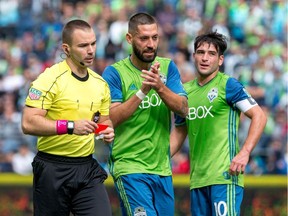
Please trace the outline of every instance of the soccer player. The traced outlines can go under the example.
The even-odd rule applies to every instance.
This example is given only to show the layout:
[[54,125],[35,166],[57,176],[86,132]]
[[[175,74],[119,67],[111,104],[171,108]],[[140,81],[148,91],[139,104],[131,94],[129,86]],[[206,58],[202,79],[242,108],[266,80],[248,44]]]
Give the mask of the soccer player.
[[53,216],[57,215],[68,216],[71,212],[75,215],[112,216],[109,199],[103,182],[107,177],[107,173],[92,156],[94,151],[94,132],[99,126],[91,119],[96,112],[100,113],[98,123],[109,125],[109,127],[101,132],[104,142],[109,143],[113,141],[114,133],[111,120],[109,119],[110,91],[108,85],[102,77],[87,67],[92,66],[96,48],[96,37],[94,31],[88,23],[82,20],[72,20],[64,26],[62,34],[62,48],[68,58],[47,69],[33,82],[29,90],[29,94],[26,99],[26,105],[23,111],[22,128],[24,133],[38,136],[37,153],[32,164],[34,177],[33,182],[34,216]]
[[181,82],[179,72],[174,62],[170,59],[157,56],[157,52],[159,40],[158,27],[155,18],[146,13],[136,13],[129,19],[128,32],[125,39],[132,45],[132,54],[126,58],[115,63],[107,67],[104,71],[102,76],[108,83],[110,88],[112,104],[110,110],[110,117],[115,128],[115,139],[111,147],[111,156],[109,160],[109,165],[110,171],[114,179],[115,185],[120,197],[122,212],[123,215],[161,215],[170,216],[174,215],[174,192],[172,182],[172,175],[170,161],[170,151],[169,144],[171,111],[175,112],[184,117],[187,115],[187,98]]
[[[216,32],[208,32],[210,33],[200,35],[195,39],[193,56],[196,69],[197,69],[197,78],[184,84],[184,87],[188,95],[188,103],[189,111],[186,119],[177,118],[175,125],[176,126],[171,133],[171,155],[174,155],[180,148],[188,133],[190,152],[190,181],[191,211],[192,215],[203,215],[207,216],[218,215],[240,215],[240,208],[243,196],[243,175],[251,152],[257,143],[262,133],[266,123],[266,116],[260,107],[237,80],[219,71],[219,68],[222,64],[224,60],[224,53],[227,47],[227,42],[224,36]],[[251,119],[249,131],[245,142],[240,150],[238,142],[238,129],[239,119],[241,112]]]

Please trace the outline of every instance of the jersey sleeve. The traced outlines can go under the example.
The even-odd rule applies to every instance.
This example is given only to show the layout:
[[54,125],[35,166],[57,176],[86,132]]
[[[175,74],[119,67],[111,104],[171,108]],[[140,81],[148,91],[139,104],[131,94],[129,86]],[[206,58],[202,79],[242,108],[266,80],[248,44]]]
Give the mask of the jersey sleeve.
[[109,86],[111,95],[111,102],[122,102],[123,98],[122,92],[121,79],[119,74],[116,69],[112,66],[107,66],[103,72],[102,76]]
[[[245,112],[249,109],[257,104],[255,101],[247,91],[244,87],[237,79],[231,77],[227,80],[226,89],[226,99],[228,104],[234,108],[236,108],[237,107],[240,111]],[[249,104],[252,106],[247,106]]]
[[179,71],[176,65],[173,61],[171,61],[168,68],[167,80],[167,84],[166,84],[169,89],[175,93],[179,95],[182,95],[187,97],[187,94],[183,87],[183,84],[182,84]]
[[25,101],[25,105],[37,108],[44,109],[49,109],[52,105],[52,103],[57,91],[55,88],[53,76],[50,75],[50,73],[54,73],[49,69],[51,68],[47,68],[44,72],[39,75],[37,79],[32,82],[29,91]]
[[177,126],[181,126],[186,124],[186,119],[180,116],[175,113],[174,114],[174,124],[177,128]]
[[109,115],[110,106],[111,102],[111,97],[110,90],[108,85],[109,84],[105,85],[104,93],[105,97],[104,95],[104,100],[102,101],[101,110],[100,108],[100,113],[103,115]]

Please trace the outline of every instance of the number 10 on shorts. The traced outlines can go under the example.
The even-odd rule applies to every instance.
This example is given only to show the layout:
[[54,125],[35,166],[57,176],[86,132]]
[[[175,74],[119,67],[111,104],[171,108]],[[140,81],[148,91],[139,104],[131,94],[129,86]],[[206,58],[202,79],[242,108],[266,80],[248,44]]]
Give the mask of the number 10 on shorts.
[[214,201],[214,205],[216,216],[227,216],[227,206],[226,202],[222,201],[218,202],[219,203],[215,202]]

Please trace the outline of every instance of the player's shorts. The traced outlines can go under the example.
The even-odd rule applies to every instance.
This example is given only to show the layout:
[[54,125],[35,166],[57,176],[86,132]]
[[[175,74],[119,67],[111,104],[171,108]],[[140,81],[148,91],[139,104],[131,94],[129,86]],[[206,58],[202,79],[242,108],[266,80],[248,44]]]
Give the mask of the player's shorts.
[[158,216],[156,215],[174,216],[174,191],[172,181],[172,176],[162,176],[150,174],[130,174],[121,176],[115,181],[115,186],[119,196],[120,200],[120,204],[123,216]]
[[190,192],[191,207],[191,211],[192,215],[203,216],[233,216],[240,215],[240,209],[243,198],[244,188],[236,185],[213,185],[211,186],[193,189]]

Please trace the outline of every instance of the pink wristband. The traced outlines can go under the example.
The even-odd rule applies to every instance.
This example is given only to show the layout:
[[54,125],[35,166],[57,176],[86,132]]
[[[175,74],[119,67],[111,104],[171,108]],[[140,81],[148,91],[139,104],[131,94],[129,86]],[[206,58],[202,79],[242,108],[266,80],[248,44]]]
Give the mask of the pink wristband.
[[68,130],[67,127],[68,121],[66,120],[57,120],[56,123],[56,130],[58,135],[67,134]]

